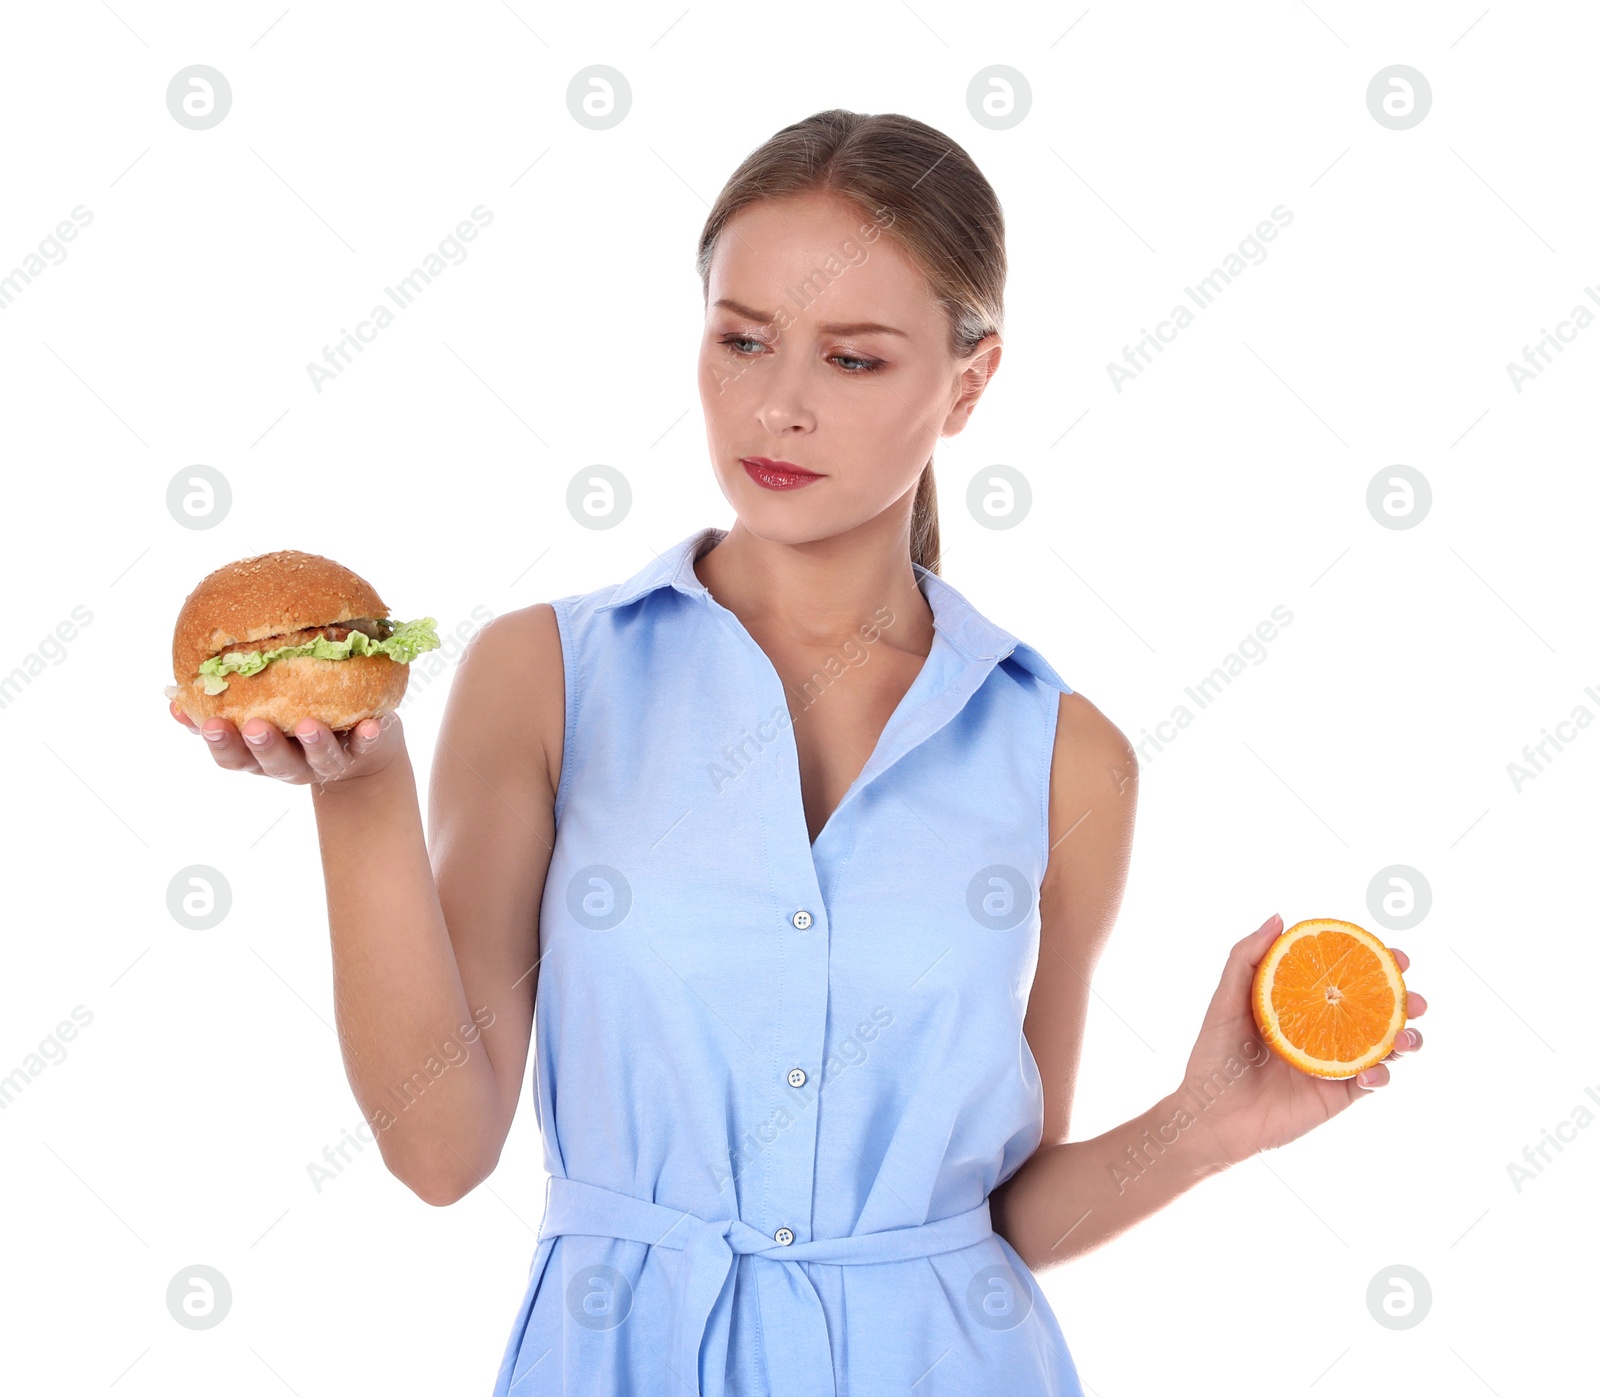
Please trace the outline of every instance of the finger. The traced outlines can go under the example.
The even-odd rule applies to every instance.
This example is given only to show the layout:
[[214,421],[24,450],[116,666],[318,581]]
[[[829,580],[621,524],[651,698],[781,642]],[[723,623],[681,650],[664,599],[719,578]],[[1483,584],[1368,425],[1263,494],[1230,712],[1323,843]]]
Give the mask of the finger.
[[1255,931],[1235,942],[1231,948],[1213,999],[1213,1006],[1220,1004],[1235,1006],[1241,1003],[1258,965],[1282,928],[1281,916],[1275,913]]
[[353,755],[347,752],[336,734],[323,723],[311,717],[306,717],[296,724],[294,733],[309,769],[319,783],[338,778],[348,772],[355,759]]
[[[385,744],[398,740],[398,736],[388,736],[391,729],[398,727],[398,715],[387,713],[375,719],[371,718],[360,721],[352,728],[331,731],[319,724],[317,740],[306,748],[315,777],[314,788],[319,791],[325,789],[330,781],[354,778],[364,774],[369,764],[367,759]],[[311,726],[313,721],[308,719],[297,725],[296,736]],[[321,748],[326,748],[328,755],[320,759],[313,756]]]
[[1408,1020],[1421,1016],[1427,1010],[1427,1003],[1423,996],[1413,991],[1408,991],[1406,998],[1406,1016]]
[[397,713],[387,712],[376,717],[363,720],[350,731],[348,738],[349,749],[357,758],[366,757],[388,744],[398,741],[400,720]]
[[400,720],[397,714],[383,714],[375,719],[364,719],[352,728],[347,736],[347,748],[358,764],[388,744],[400,742],[400,734],[397,730]]
[[392,715],[384,715],[383,719],[371,718],[363,720],[352,729],[349,736],[350,746],[357,755],[362,755],[373,750],[379,743],[384,733],[391,724]]
[[1403,972],[1410,968],[1410,964],[1409,957],[1402,951],[1394,947],[1388,947],[1388,949],[1395,958],[1400,969]]
[[176,701],[172,699],[169,703],[169,711],[175,719],[193,733],[199,733],[200,730],[187,713],[178,706]]
[[1414,1051],[1421,1046],[1422,1036],[1417,1030],[1407,1027],[1397,1035],[1390,1052],[1387,1056],[1400,1056]]
[[236,727],[231,721],[220,717],[212,717],[205,720],[200,729],[215,762],[223,769],[260,772],[260,768],[249,746],[242,740]]
[[344,743],[352,761],[359,762],[365,757],[369,757],[384,742],[384,725],[377,719],[363,719],[344,736]]
[[298,743],[293,743],[274,725],[259,717],[248,720],[239,732],[264,775],[291,782],[302,782],[311,779],[311,769]]
[[1283,924],[1281,915],[1275,912],[1255,931],[1235,943],[1234,950],[1252,967],[1257,965],[1278,935],[1283,931]]
[[1389,1083],[1390,1078],[1389,1068],[1380,1062],[1349,1079],[1349,1089],[1358,1096]]

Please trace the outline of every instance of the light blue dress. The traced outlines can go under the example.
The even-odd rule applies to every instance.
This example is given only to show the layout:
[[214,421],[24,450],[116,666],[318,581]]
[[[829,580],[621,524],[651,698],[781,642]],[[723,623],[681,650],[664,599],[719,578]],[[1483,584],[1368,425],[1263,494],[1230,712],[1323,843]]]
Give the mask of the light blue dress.
[[[535,1104],[549,1180],[537,1247],[494,1390],[495,1397],[687,1397],[1083,1397],[1070,1351],[1037,1280],[991,1224],[987,1195],[1021,1166],[1043,1138],[1042,1082],[1022,1028],[1039,949],[1038,889],[1047,862],[1049,776],[1060,693],[1073,692],[1036,651],[986,619],[938,574],[915,569],[937,627],[931,651],[867,763],[812,845],[806,823],[788,699],[774,666],[736,617],[712,598],[691,565],[727,531],[708,527],[682,540],[623,584],[553,601],[566,665],[566,729],[555,811],[557,834],[542,903],[535,1042]],[[798,710],[855,681],[893,617],[885,608],[792,698]]]

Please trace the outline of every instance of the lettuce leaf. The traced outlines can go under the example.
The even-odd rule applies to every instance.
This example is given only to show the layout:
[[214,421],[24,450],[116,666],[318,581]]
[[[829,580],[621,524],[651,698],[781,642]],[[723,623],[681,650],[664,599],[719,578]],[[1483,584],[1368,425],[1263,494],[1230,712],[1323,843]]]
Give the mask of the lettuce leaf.
[[227,675],[253,676],[273,661],[284,658],[304,656],[328,660],[343,660],[355,655],[384,654],[397,663],[408,663],[422,653],[440,647],[435,618],[427,617],[399,624],[388,637],[377,641],[359,630],[353,630],[344,640],[336,641],[319,636],[305,643],[266,650],[233,650],[207,659],[198,666],[198,673],[204,680],[204,692],[209,695],[220,693],[228,687]]

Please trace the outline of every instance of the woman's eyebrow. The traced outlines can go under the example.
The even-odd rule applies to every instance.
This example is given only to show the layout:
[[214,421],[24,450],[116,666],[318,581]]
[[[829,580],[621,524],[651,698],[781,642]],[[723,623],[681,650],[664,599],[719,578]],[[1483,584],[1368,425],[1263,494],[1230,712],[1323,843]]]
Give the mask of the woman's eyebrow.
[[[817,329],[830,334],[884,333],[909,338],[906,332],[895,327],[873,322],[856,322],[852,323],[828,323],[819,325]],[[712,304],[716,307],[728,309],[739,315],[764,323],[769,323],[776,318],[774,313],[761,312],[729,298],[720,298]]]

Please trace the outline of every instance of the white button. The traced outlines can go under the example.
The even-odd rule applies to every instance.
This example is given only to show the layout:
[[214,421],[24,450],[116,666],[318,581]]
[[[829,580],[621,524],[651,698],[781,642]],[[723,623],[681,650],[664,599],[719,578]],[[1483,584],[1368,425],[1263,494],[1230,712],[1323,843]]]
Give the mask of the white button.
[[779,1229],[775,1235],[775,1240],[781,1244],[788,1245],[792,1243],[794,1239],[794,1234],[789,1228],[784,1227]]
[[797,1087],[803,1086],[807,1078],[804,1070],[797,1067],[789,1071],[787,1079],[789,1083],[792,1087]]
[[794,913],[791,920],[794,927],[801,930],[809,929],[813,922],[812,916],[807,910],[801,909]]

